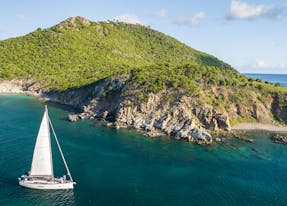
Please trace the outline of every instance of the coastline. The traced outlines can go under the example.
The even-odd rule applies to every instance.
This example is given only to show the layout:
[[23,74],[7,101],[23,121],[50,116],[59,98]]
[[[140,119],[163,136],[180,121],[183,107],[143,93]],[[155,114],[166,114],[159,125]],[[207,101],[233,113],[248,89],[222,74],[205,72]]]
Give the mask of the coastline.
[[22,94],[30,96],[41,97],[42,97],[42,94],[34,91],[25,90],[23,87],[23,82],[15,80],[13,81],[5,80],[1,80],[0,78],[0,94]]
[[[46,101],[53,103],[70,107],[77,108],[70,102],[64,102],[64,103],[59,100],[62,98],[55,98],[55,96],[49,96],[45,93],[39,92],[32,90],[26,89],[24,82],[19,80],[11,80],[13,81],[5,80],[0,80],[0,94],[17,94],[37,97]],[[258,123],[240,123],[235,125],[234,125],[228,133],[240,131],[264,131],[278,133],[287,133],[287,126],[278,126],[270,124]],[[142,128],[132,127],[134,129],[139,131],[148,136],[154,137],[155,136],[162,135],[163,133],[159,131],[155,131],[143,130]],[[84,113],[79,113],[72,110],[72,114],[67,118],[71,121],[70,117],[77,117],[75,121],[79,119],[86,119],[84,118],[94,119]],[[114,124],[106,121],[106,127],[113,127],[117,129],[123,127],[128,127],[128,125],[112,125]],[[220,134],[222,131],[216,132],[215,130],[215,134]],[[95,117],[95,114],[91,115]],[[211,130],[207,132],[212,132]]]
[[24,92],[22,87],[18,85],[17,84],[7,80],[4,80],[0,81],[0,94],[25,94],[25,92]]
[[241,123],[237,124],[232,127],[232,131],[265,131],[270,132],[283,133],[287,133],[287,126],[278,126],[270,124],[258,123]]

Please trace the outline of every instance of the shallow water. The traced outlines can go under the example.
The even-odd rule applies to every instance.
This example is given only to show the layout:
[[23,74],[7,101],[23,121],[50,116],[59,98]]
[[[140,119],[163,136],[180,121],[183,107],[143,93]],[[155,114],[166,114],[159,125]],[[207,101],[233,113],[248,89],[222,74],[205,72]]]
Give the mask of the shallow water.
[[[251,133],[256,142],[253,144],[234,139],[227,140],[226,144],[220,144],[209,146],[197,146],[183,141],[179,142],[166,137],[158,138],[150,138],[129,130],[115,130],[102,126],[91,121],[81,121],[74,123],[64,120],[68,112],[49,104],[49,113],[73,177],[77,184],[74,191],[41,191],[26,189],[18,186],[17,177],[29,170],[34,146],[37,133],[44,109],[43,104],[34,98],[24,96],[0,95],[0,205],[120,205],[261,205],[287,205],[287,146],[273,143],[269,138],[271,134],[265,133]],[[63,175],[65,171],[56,147],[53,142],[54,166],[55,172],[58,176]]]

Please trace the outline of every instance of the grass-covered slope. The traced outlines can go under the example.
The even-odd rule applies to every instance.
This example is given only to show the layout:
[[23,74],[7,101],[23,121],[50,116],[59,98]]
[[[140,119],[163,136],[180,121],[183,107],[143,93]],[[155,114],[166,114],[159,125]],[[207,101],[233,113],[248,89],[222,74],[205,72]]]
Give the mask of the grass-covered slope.
[[74,87],[79,87],[109,76],[115,73],[126,72],[135,68],[140,68],[153,65],[160,64],[180,65],[189,63],[210,66],[214,66],[225,69],[230,69],[230,66],[210,55],[195,50],[168,36],[144,26],[113,22],[91,22],[81,17],[73,17],[57,25],[47,29],[39,29],[25,36],[6,40],[0,42],[0,78],[17,79],[29,78],[44,83],[46,89],[63,90]]

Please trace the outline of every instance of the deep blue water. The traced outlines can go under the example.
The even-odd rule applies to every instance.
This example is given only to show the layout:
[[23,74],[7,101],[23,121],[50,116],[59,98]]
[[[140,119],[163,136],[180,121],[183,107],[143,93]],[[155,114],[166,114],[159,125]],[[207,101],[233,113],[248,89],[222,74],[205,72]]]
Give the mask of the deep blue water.
[[244,74],[249,77],[262,79],[262,80],[267,81],[274,84],[278,82],[283,86],[287,87],[287,74],[265,74],[249,73]]
[[[287,146],[273,143],[269,138],[271,134],[265,133],[251,133],[255,140],[254,144],[234,139],[227,140],[225,144],[220,144],[208,146],[198,146],[182,141],[175,141],[166,137],[158,138],[149,138],[129,130],[115,130],[107,128],[90,121],[81,121],[74,123],[64,120],[68,112],[49,104],[49,112],[67,161],[74,179],[77,183],[74,191],[41,191],[26,189],[18,186],[17,177],[27,171],[30,167],[37,132],[44,109],[43,104],[34,98],[23,96],[0,95],[0,205],[19,205],[23,206],[32,205],[148,205],[204,205],[208,206],[225,205],[279,206],[287,205]],[[62,175],[65,170],[60,160],[60,155],[54,150],[55,174]]]

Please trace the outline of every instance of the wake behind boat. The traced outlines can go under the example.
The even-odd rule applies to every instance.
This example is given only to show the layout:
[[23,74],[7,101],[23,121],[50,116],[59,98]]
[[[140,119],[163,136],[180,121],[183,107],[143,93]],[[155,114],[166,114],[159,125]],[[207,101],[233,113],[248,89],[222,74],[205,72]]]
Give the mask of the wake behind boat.
[[[19,185],[29,188],[36,189],[45,189],[49,190],[66,189],[73,189],[75,183],[73,180],[66,162],[62,151],[52,124],[48,115],[48,110],[46,105],[45,110],[40,127],[37,138],[34,150],[32,163],[30,171],[19,178]],[[61,155],[63,161],[66,168],[69,179],[67,179],[65,174],[63,177],[57,178],[54,177],[53,167],[52,150],[51,146],[50,129],[50,125],[53,132],[54,137]]]

